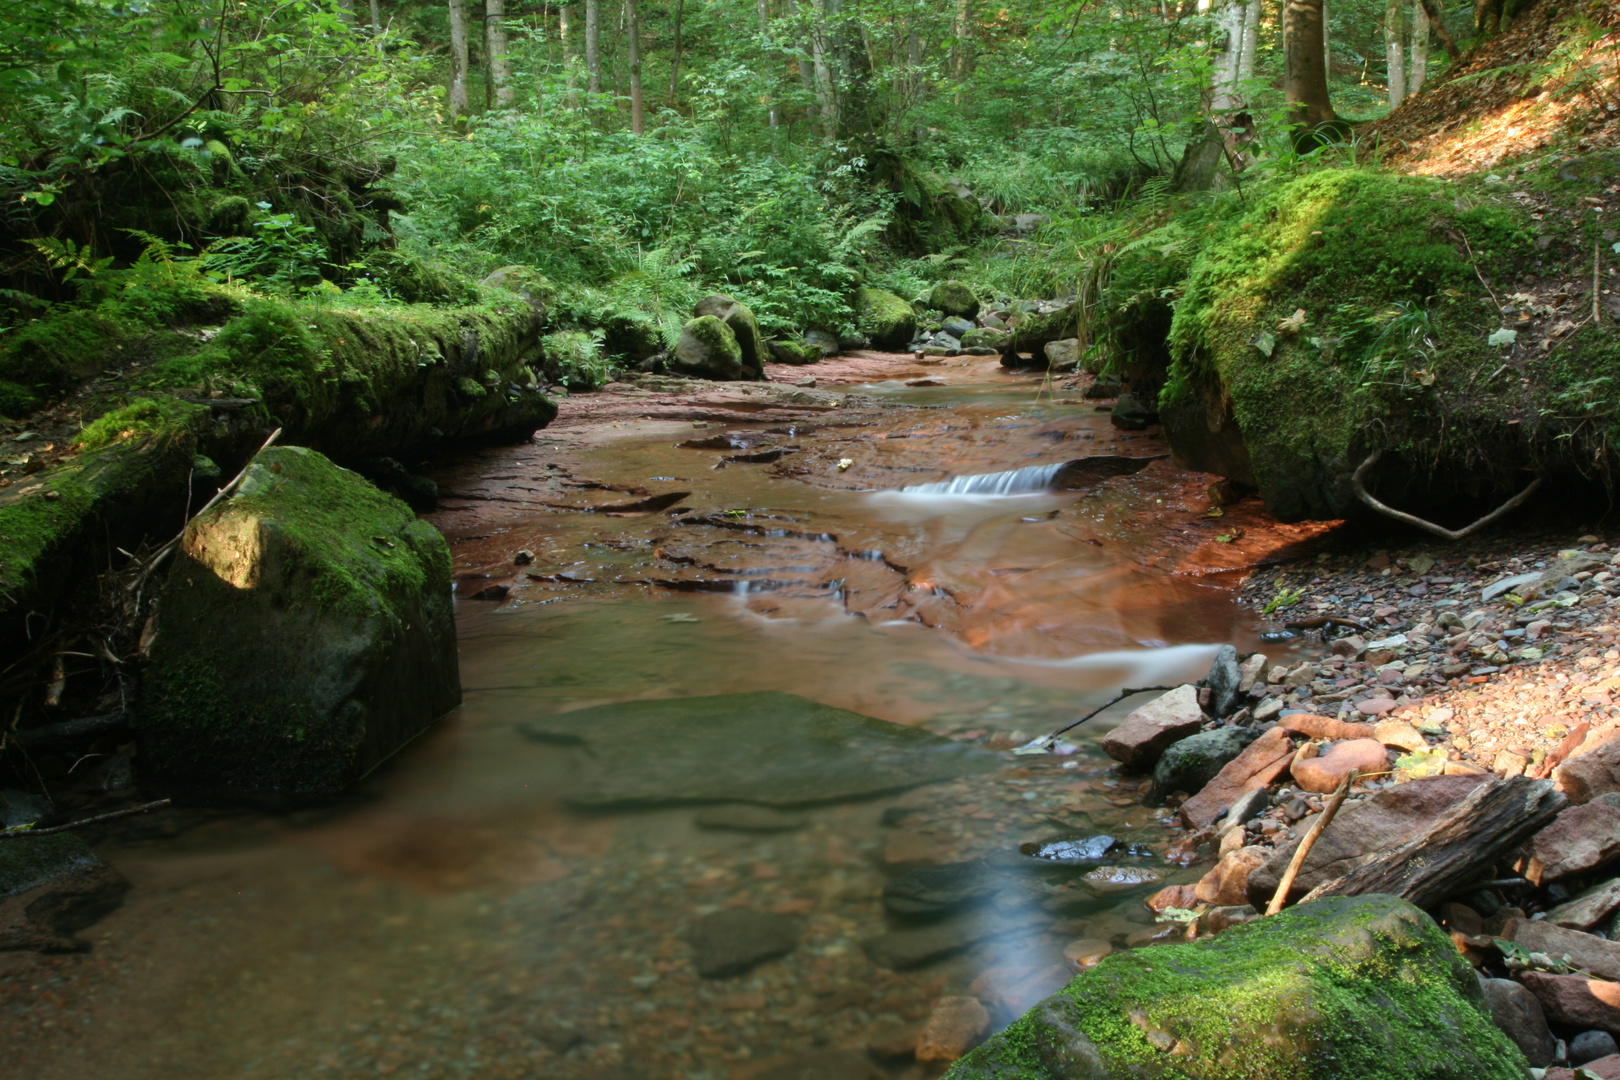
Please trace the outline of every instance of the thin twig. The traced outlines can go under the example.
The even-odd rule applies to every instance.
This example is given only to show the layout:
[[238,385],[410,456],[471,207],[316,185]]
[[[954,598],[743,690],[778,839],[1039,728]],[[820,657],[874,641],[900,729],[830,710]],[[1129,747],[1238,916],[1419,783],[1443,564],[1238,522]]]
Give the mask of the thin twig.
[[1458,234],[1462,239],[1469,256],[1470,263],[1482,285],[1486,288],[1498,310],[1500,316],[1503,312],[1502,305],[1479,269],[1470,245],[1465,234],[1460,229]]
[[1521,492],[1490,513],[1459,530],[1451,530],[1386,505],[1370,494],[1364,482],[1365,474],[1380,460],[1383,450],[1376,450],[1351,476],[1352,489],[1362,502],[1381,514],[1417,527],[1437,536],[1453,541],[1462,539],[1521,505],[1542,485],[1543,479],[1538,476]]
[[72,830],[88,825],[144,813],[169,806],[171,801],[168,797],[144,804],[98,815],[62,825],[41,829],[14,828],[0,831],[0,840],[22,838],[54,834]]
[[1073,722],[1055,730],[1048,735],[1032,742],[1019,749],[1032,753],[1030,749],[1037,746],[1049,751],[1059,735],[1077,727],[1126,698],[1139,693],[1154,691],[1162,691],[1167,692],[1177,688],[1168,686],[1152,686],[1148,687],[1125,688],[1117,695],[1105,703]]
[[1352,785],[1358,777],[1358,773],[1353,769],[1341,782],[1322,814],[1318,817],[1299,844],[1265,912],[1267,916],[1275,915],[1282,909],[1307,856],[1320,836],[1345,800]]

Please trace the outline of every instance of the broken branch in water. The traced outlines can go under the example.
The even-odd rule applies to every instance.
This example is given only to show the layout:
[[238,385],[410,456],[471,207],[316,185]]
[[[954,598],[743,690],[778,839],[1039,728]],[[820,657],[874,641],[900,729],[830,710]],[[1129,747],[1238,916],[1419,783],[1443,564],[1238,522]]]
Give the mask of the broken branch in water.
[[1522,491],[1494,511],[1459,530],[1450,530],[1410,514],[1395,509],[1381,502],[1369,493],[1364,482],[1365,475],[1381,459],[1382,449],[1372,453],[1352,475],[1351,482],[1354,492],[1363,503],[1381,514],[1417,527],[1437,536],[1450,540],[1462,539],[1521,505],[1542,485],[1542,477],[1537,477]]
[[1268,917],[1277,914],[1285,904],[1289,893],[1306,859],[1321,833],[1325,830],[1345,800],[1352,785],[1358,777],[1358,773],[1353,769],[1341,782],[1323,812],[1312,825],[1297,847],[1265,913]]
[[1050,753],[1058,737],[1062,734],[1086,722],[1115,704],[1135,694],[1153,691],[1167,692],[1177,688],[1170,686],[1149,686],[1151,687],[1124,688],[1114,697],[1073,722],[1015,749],[1013,753],[1023,755]]
[[0,839],[22,838],[54,834],[72,830],[88,825],[135,815],[170,806],[171,799],[165,798],[144,804],[98,815],[65,824],[42,829],[17,828],[0,830]]

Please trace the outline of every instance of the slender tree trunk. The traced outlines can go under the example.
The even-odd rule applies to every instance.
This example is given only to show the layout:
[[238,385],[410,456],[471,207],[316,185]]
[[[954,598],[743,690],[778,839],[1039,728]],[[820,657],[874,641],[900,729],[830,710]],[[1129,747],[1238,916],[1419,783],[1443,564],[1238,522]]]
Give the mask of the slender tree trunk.
[[1321,9],[1323,59],[1325,78],[1331,81],[1331,74],[1332,54],[1328,0],[1322,0]]
[[484,0],[486,41],[489,69],[494,90],[494,101],[497,108],[509,108],[513,103],[515,94],[511,82],[507,35],[505,25],[505,0]]
[[1391,110],[1397,109],[1406,96],[1405,83],[1405,62],[1403,50],[1404,28],[1403,16],[1405,4],[1400,0],[1386,0],[1384,27],[1388,97]]
[[337,0],[340,18],[345,23],[352,26],[356,21],[354,0]]
[[602,91],[600,45],[600,0],[585,0],[585,62],[587,74],[587,89],[590,96],[599,95]]
[[814,66],[818,121],[821,135],[825,138],[835,138],[839,128],[839,113],[833,73],[829,57],[828,38],[828,7],[837,0],[819,0],[816,9],[817,17],[811,40]]
[[625,9],[628,46],[628,59],[631,106],[631,132],[637,136],[644,134],[644,107],[642,87],[642,65],[640,45],[638,13],[635,0],[625,0]]
[[451,43],[452,75],[448,101],[449,113],[453,120],[467,113],[469,108],[468,79],[469,75],[468,44],[468,33],[465,0],[449,0],[450,35]]
[[559,36],[561,40],[564,68],[566,101],[569,109],[578,109],[580,105],[578,91],[578,57],[573,36],[572,11],[570,4],[562,4],[559,8]]
[[[810,41],[800,40],[796,43],[799,55],[795,62],[798,72],[802,90],[808,102],[805,108],[806,117],[810,124],[812,135],[816,132],[818,113],[816,102],[817,98],[817,89],[813,71],[813,33]],[[789,16],[797,23],[798,15],[801,10],[798,0],[787,0]]]
[[1456,44],[1445,24],[1442,0],[1420,0],[1436,38],[1453,62],[1460,60],[1461,56],[1460,49]]
[[969,73],[972,25],[972,13],[971,0],[956,0],[954,23],[954,32],[955,42],[952,55],[952,73],[959,82],[965,79]]
[[1325,0],[1284,0],[1283,28],[1284,32],[1284,82],[1285,98],[1290,108],[1292,123],[1310,128],[1337,119],[1330,101],[1327,80],[1323,10]]
[[[770,48],[769,41],[769,23],[768,0],[757,0],[757,8],[762,47],[768,50]],[[780,112],[774,99],[769,105],[768,114],[768,123],[771,128],[776,128],[780,126]]]
[[1429,19],[1421,0],[1415,0],[1412,12],[1411,39],[1409,53],[1410,74],[1407,83],[1407,93],[1409,96],[1418,94],[1426,80],[1429,42]]
[[1240,82],[1246,82],[1254,77],[1255,62],[1258,50],[1258,38],[1264,0],[1248,0],[1244,18],[1243,42],[1239,65],[1238,76]]
[[374,32],[381,32],[382,28],[382,24],[380,12],[379,0],[370,0],[369,6],[370,16],[370,22]]
[[676,107],[682,55],[682,29],[684,9],[684,0],[676,0],[674,27],[673,54],[670,83],[669,104],[672,109]]
[[1244,37],[1245,0],[1225,0],[1219,10],[1217,18],[1223,42],[1213,70],[1210,97],[1210,109],[1218,115],[1239,108],[1238,83]]

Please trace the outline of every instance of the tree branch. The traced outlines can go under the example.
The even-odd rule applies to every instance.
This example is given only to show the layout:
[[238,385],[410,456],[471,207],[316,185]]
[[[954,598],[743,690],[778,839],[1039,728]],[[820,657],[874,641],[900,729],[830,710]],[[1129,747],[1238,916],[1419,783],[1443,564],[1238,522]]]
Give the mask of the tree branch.
[[1445,24],[1439,0],[1420,0],[1429,20],[1430,25],[1437,39],[1454,63],[1460,60],[1461,53]]
[[1364,482],[1365,475],[1380,460],[1383,450],[1377,450],[1352,474],[1351,482],[1354,492],[1362,502],[1377,512],[1396,520],[1401,521],[1448,540],[1459,540],[1493,522],[1524,503],[1543,483],[1542,477],[1536,477],[1525,489],[1492,512],[1459,530],[1453,531],[1384,504],[1369,493]]

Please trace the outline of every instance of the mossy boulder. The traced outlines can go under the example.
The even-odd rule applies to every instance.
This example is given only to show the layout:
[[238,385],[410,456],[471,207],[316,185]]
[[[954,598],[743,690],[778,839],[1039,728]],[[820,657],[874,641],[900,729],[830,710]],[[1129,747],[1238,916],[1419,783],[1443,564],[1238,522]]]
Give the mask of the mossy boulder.
[[308,448],[272,447],[256,456],[234,494],[189,524],[161,595],[143,698],[136,719],[143,782],[176,797],[282,805],[306,803],[335,797],[460,702],[448,546],[435,528],[417,520],[406,505]]
[[[1563,339],[1532,340],[1528,331],[1492,336],[1517,316],[1497,311],[1519,289],[1544,298],[1547,287],[1525,276],[1561,275],[1559,259],[1589,259],[1602,230],[1579,200],[1598,191],[1597,181],[1561,181],[1551,169],[1514,183],[1546,193],[1554,208],[1535,218],[1502,186],[1360,170],[1322,170],[1287,183],[1258,201],[1250,212],[1215,229],[1201,248],[1169,328],[1173,361],[1161,396],[1172,446],[1184,464],[1257,486],[1270,511],[1287,520],[1367,514],[1351,490],[1350,475],[1374,450],[1385,451],[1371,485],[1384,502],[1445,520],[1447,502],[1456,501],[1455,520],[1468,520],[1537,473],[1550,479],[1613,475],[1615,438],[1620,435],[1620,338],[1596,325],[1565,330]],[[1531,310],[1543,301],[1526,295],[1516,303]]]
[[945,280],[937,283],[930,292],[927,303],[929,308],[939,311],[948,316],[960,317],[971,320],[976,318],[980,310],[980,303],[970,286],[955,280]]
[[717,380],[737,380],[746,377],[742,350],[732,329],[722,320],[712,315],[703,315],[689,321],[683,328],[670,360],[670,368],[676,372]]
[[874,348],[896,350],[904,349],[911,341],[916,329],[916,316],[910,304],[894,293],[870,287],[863,287],[857,290],[852,303],[858,331],[868,339]]
[[985,216],[979,204],[967,189],[888,150],[874,149],[866,153],[868,174],[875,186],[898,196],[884,237],[893,247],[914,255],[929,254],[969,242],[985,223]]
[[768,345],[771,356],[776,362],[794,365],[805,365],[817,363],[823,358],[823,349],[816,344],[800,339],[772,339]]
[[697,303],[694,316],[713,316],[723,321],[731,329],[741,351],[742,364],[748,378],[763,379],[763,363],[769,352],[768,345],[760,331],[757,320],[749,307],[723,294],[714,294]]
[[69,952],[86,950],[90,946],[73,935],[118,906],[129,888],[129,881],[98,858],[78,835],[68,833],[52,835],[13,837],[0,841],[0,951],[31,950],[46,952]]
[[1032,311],[1021,314],[1011,329],[1011,351],[1031,354],[1040,363],[1045,364],[1044,346],[1052,342],[1075,337],[1079,312],[1077,302],[1072,302],[1046,312]]
[[989,327],[980,327],[969,331],[961,337],[961,344],[964,349],[989,348],[999,352],[1004,351],[1012,336],[1005,331]]
[[1157,946],[1111,955],[958,1062],[946,1075],[951,1080],[1400,1080],[1527,1080],[1528,1068],[1522,1053],[1493,1023],[1475,974],[1443,932],[1421,910],[1392,896],[1336,897],[1299,906],[1271,918],[1237,926],[1204,943]]

